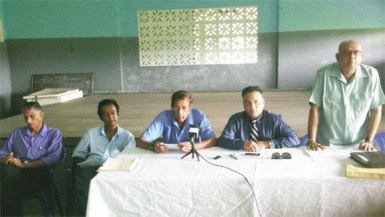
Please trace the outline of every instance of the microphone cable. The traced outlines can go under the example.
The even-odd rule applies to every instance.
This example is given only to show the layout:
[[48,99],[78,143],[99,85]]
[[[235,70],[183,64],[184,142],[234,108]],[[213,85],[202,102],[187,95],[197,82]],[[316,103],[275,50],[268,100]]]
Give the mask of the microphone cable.
[[212,165],[215,166],[227,169],[233,172],[238,174],[243,177],[246,181],[248,185],[252,191],[256,206],[259,216],[263,216],[262,215],[259,208],[257,199],[253,188],[251,184],[247,178],[246,176],[239,172],[235,170],[228,167],[210,162],[206,159],[199,153],[196,150],[196,154],[200,156],[203,160],[207,162],[207,163]]

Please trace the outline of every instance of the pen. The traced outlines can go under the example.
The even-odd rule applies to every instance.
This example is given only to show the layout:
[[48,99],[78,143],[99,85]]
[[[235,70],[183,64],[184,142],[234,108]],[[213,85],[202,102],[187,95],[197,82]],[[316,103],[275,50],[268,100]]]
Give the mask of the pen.
[[236,157],[232,154],[230,154],[230,157],[236,160],[239,158]]

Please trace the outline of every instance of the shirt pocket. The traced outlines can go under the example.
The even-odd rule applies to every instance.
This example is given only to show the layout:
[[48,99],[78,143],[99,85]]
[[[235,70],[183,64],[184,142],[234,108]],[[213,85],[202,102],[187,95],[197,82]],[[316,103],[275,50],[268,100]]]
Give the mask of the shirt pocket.
[[32,155],[34,159],[37,159],[42,157],[46,155],[47,151],[47,146],[44,144],[40,144],[42,145],[37,145],[34,147],[32,147]]
[[119,149],[115,148],[111,150],[110,153],[110,157],[113,158],[117,157],[121,152]]
[[322,108],[324,115],[325,120],[328,124],[329,125],[334,124],[337,122],[335,121],[344,117],[340,115],[343,113],[340,113],[344,110],[344,106],[343,98],[341,97],[337,94],[332,94],[331,96],[325,97]]
[[367,111],[369,111],[371,97],[367,94],[363,93],[356,93],[352,95],[351,101],[352,111],[354,111],[355,114],[358,115],[362,114],[364,112],[366,116]]
[[337,94],[333,94],[333,95],[326,97],[325,98],[323,107],[327,112],[331,112],[334,113],[340,111],[342,108],[343,102],[343,98],[341,97]]

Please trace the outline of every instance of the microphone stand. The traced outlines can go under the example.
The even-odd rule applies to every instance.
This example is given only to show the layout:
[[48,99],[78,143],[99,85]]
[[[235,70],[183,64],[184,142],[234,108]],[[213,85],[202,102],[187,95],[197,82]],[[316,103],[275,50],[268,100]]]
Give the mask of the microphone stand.
[[192,137],[190,141],[191,145],[191,150],[183,156],[180,158],[182,159],[187,156],[191,154],[192,154],[192,159],[194,159],[194,154],[196,154],[197,158],[198,162],[199,161],[199,157],[200,155],[195,148],[195,144],[193,140],[195,139],[193,138]]

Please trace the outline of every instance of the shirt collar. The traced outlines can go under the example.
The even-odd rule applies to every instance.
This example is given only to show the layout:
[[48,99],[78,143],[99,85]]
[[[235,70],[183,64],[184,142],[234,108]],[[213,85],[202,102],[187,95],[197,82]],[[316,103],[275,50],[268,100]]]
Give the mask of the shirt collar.
[[367,77],[367,74],[363,73],[362,70],[361,64],[360,63],[357,67],[355,75],[357,78],[366,77]]
[[[331,71],[331,76],[336,77],[341,81],[346,81],[340,69],[340,67],[338,63],[335,63]],[[352,79],[359,78],[367,77],[367,75],[366,74],[362,72],[362,69],[361,64],[359,64],[356,69],[356,71]],[[338,68],[338,70],[334,69],[337,68]]]
[[[106,136],[104,125],[102,125],[99,130],[101,135]],[[117,131],[114,136],[119,136],[123,130],[121,130],[123,129],[118,126],[120,125],[117,125],[117,129],[118,127]]]
[[[43,122],[43,125],[38,134],[34,135],[37,136],[47,137],[48,132],[48,128]],[[27,127],[26,126],[25,133],[26,135],[32,137],[33,137],[33,136],[30,129]]]
[[244,114],[246,118],[249,122],[252,122],[253,120],[260,121],[262,118],[265,111],[264,109],[261,114],[254,119],[251,119],[247,114],[245,110],[244,113]]

